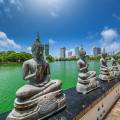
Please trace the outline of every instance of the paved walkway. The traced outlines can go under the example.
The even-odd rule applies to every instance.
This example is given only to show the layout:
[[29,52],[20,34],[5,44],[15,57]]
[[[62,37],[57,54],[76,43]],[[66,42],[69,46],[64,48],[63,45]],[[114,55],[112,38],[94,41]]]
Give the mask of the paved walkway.
[[110,112],[105,119],[106,120],[120,120],[120,98],[118,101],[114,106]]

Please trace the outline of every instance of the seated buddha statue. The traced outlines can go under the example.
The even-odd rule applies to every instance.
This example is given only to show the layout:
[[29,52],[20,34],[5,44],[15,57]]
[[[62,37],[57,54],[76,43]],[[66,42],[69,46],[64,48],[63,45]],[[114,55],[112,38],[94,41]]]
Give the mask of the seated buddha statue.
[[79,52],[80,54],[80,59],[77,61],[78,73],[79,71],[78,75],[78,79],[76,89],[78,93],[82,93],[85,94],[93,90],[93,89],[97,89],[95,88],[99,87],[99,83],[96,78],[96,72],[94,71],[88,71],[88,66],[86,61],[85,58],[86,53],[83,49],[82,47]]
[[99,79],[105,81],[109,81],[113,79],[112,73],[111,70],[107,65],[107,61],[106,56],[107,58],[107,53],[102,53],[102,56],[100,60],[100,72]]
[[118,78],[120,76],[120,72],[119,67],[116,61],[114,56],[113,55],[111,59],[112,65],[111,70],[114,78]]
[[23,77],[24,80],[28,81],[28,83],[22,87],[17,90],[16,94],[16,98],[14,104],[14,108],[10,114],[8,115],[7,120],[36,120],[40,119],[41,120],[49,116],[65,107],[65,100],[66,98],[61,89],[61,85],[62,85],[61,81],[57,80],[50,80],[50,68],[48,63],[44,60],[43,53],[43,45],[40,43],[39,36],[37,36],[36,40],[32,47],[32,54],[33,58],[24,62],[23,65],[22,69]]

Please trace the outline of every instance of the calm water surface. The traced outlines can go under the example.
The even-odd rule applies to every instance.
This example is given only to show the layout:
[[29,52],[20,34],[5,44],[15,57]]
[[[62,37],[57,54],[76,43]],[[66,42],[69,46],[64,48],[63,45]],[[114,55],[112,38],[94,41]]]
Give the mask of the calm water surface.
[[[17,89],[26,83],[26,81],[22,80],[22,65],[18,64],[13,64],[15,65],[0,65],[0,113],[6,112],[12,109],[13,108],[13,104],[15,97],[15,93]],[[51,79],[57,79],[61,80],[63,84],[62,87],[64,90],[75,86],[77,81],[77,74],[78,74],[76,66],[76,62],[74,61],[66,61],[64,62],[58,62],[50,63],[51,75]],[[94,62],[96,61],[92,62],[89,62],[89,69],[97,72],[97,76],[99,73],[99,66],[98,62]]]

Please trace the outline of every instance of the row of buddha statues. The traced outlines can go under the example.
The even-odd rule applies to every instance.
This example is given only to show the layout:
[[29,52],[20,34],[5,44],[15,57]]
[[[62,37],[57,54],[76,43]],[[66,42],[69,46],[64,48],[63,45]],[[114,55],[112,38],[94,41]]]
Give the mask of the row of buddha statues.
[[100,83],[99,80],[105,81],[108,82],[112,80],[119,79],[120,75],[120,71],[119,66],[116,61],[114,57],[115,56],[112,56],[111,61],[111,67],[108,66],[107,61],[107,53],[102,53],[100,61],[100,73],[98,78],[97,79],[96,72],[94,71],[89,71],[88,69],[88,65],[85,59],[86,52],[85,52],[83,48],[81,48],[80,53],[80,58],[77,63],[78,69],[78,79],[76,89],[78,93],[82,93],[85,94],[99,87],[100,87]]
[[[61,88],[62,84],[60,80],[51,80],[50,77],[50,68],[48,62],[44,59],[43,54],[43,46],[40,40],[38,35],[33,45],[31,50],[32,52],[32,59],[28,60],[23,63],[22,71],[23,75],[23,79],[29,81],[28,83],[17,90],[16,94],[16,98],[14,102],[14,108],[11,112],[7,117],[7,120],[42,120],[52,115],[57,112],[66,107],[66,97],[64,93]],[[82,47],[79,52],[80,54],[80,58],[77,63],[78,69],[78,79],[76,87],[77,92],[85,94],[99,87],[100,85],[98,79],[97,81],[96,72],[94,71],[89,71],[88,69],[88,65],[85,59],[86,52],[85,52]],[[112,69],[108,69],[106,58],[106,54],[102,54],[102,57],[100,61],[100,68],[101,72],[100,73],[99,78],[105,81],[109,81],[113,79],[114,77],[112,76],[116,76],[116,77],[120,75],[118,68],[114,59],[112,59]]]

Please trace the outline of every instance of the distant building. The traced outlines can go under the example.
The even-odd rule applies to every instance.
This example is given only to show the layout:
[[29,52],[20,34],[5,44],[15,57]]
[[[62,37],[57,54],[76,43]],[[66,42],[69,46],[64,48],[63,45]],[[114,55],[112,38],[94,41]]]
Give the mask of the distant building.
[[108,55],[112,56],[116,53],[113,51],[109,52],[108,51]]
[[75,50],[75,54],[76,58],[79,58],[79,47],[76,47]]
[[93,50],[93,55],[96,56],[100,55],[101,53],[101,48],[94,47]]
[[72,58],[72,53],[73,55],[72,51],[69,51],[68,54],[68,58]]
[[105,47],[104,49],[103,47],[102,53],[106,53]]
[[66,51],[66,56],[67,58],[71,58],[75,57],[75,49],[70,49]]
[[49,54],[49,44],[45,44],[44,47],[44,52],[45,56],[48,56]]
[[64,47],[62,48],[60,48],[60,58],[65,58],[66,56],[66,48]]

